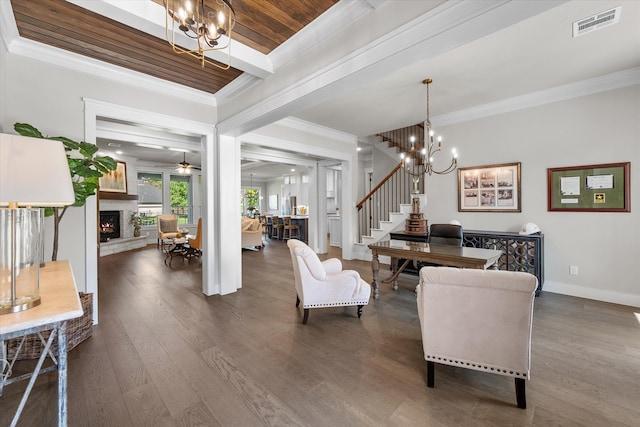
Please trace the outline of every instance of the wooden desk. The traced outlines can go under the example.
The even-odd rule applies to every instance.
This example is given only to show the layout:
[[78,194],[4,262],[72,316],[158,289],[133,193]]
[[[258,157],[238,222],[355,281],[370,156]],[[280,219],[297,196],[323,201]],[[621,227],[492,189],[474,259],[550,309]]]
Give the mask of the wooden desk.
[[415,242],[395,240],[377,242],[368,246],[372,252],[372,265],[373,277],[374,299],[379,299],[379,255],[390,256],[392,260],[391,265],[393,265],[396,258],[406,259],[405,263],[398,268],[391,277],[382,282],[386,283],[393,283],[393,290],[397,289],[397,277],[411,260],[426,262],[446,266],[465,268],[485,269],[494,264],[502,255],[501,251],[488,249],[429,244],[422,242]]
[[16,425],[44,361],[56,335],[58,340],[57,365],[52,366],[58,370],[58,426],[67,426],[67,348],[66,329],[68,320],[82,316],[83,312],[72,272],[68,261],[48,262],[46,267],[40,269],[40,288],[41,304],[33,308],[16,313],[0,315],[0,346],[4,346],[4,341],[13,338],[48,330],[52,331],[42,354],[38,361],[34,372],[20,377],[10,379],[3,369],[0,379],[0,397],[4,386],[20,380],[31,379],[17,409],[11,425]]

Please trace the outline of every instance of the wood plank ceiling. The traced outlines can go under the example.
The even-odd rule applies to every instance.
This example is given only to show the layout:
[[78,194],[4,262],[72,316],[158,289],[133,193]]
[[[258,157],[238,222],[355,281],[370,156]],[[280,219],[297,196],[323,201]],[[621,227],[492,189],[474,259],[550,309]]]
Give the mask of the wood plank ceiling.
[[[20,36],[109,63],[213,94],[243,73],[233,67],[224,71],[209,65],[202,68],[198,60],[187,55],[176,55],[166,40],[157,38],[141,31],[82,8],[63,0],[11,0],[16,22]],[[268,54],[337,2],[339,0],[280,0],[276,1],[260,0],[236,0],[232,3],[236,13],[236,22],[232,38],[264,54]],[[210,3],[216,0],[205,0]]]

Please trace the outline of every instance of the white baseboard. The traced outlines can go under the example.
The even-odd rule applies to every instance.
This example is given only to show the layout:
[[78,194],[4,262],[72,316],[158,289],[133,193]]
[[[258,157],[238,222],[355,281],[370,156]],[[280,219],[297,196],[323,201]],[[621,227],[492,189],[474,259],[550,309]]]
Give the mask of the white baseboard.
[[602,289],[589,288],[570,284],[549,281],[545,281],[543,285],[543,291],[567,295],[589,299],[636,307],[640,307],[640,294],[635,294],[619,292]]

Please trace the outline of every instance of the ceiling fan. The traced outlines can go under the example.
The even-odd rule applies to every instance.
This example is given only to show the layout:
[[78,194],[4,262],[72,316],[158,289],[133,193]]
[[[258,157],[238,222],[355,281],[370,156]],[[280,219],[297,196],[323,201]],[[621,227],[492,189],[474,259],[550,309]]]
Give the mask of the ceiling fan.
[[202,169],[200,167],[192,166],[190,163],[186,162],[186,153],[183,153],[183,161],[178,163],[178,165],[176,169],[176,171],[182,174],[189,174],[191,173],[191,169],[200,170]]

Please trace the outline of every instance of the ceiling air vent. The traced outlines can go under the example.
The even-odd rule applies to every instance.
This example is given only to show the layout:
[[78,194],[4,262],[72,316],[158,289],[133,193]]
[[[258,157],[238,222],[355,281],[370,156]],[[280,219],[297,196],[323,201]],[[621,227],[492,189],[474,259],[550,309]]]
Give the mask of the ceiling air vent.
[[615,24],[619,22],[621,10],[621,6],[599,13],[596,15],[573,22],[573,37],[577,37],[603,28]]

